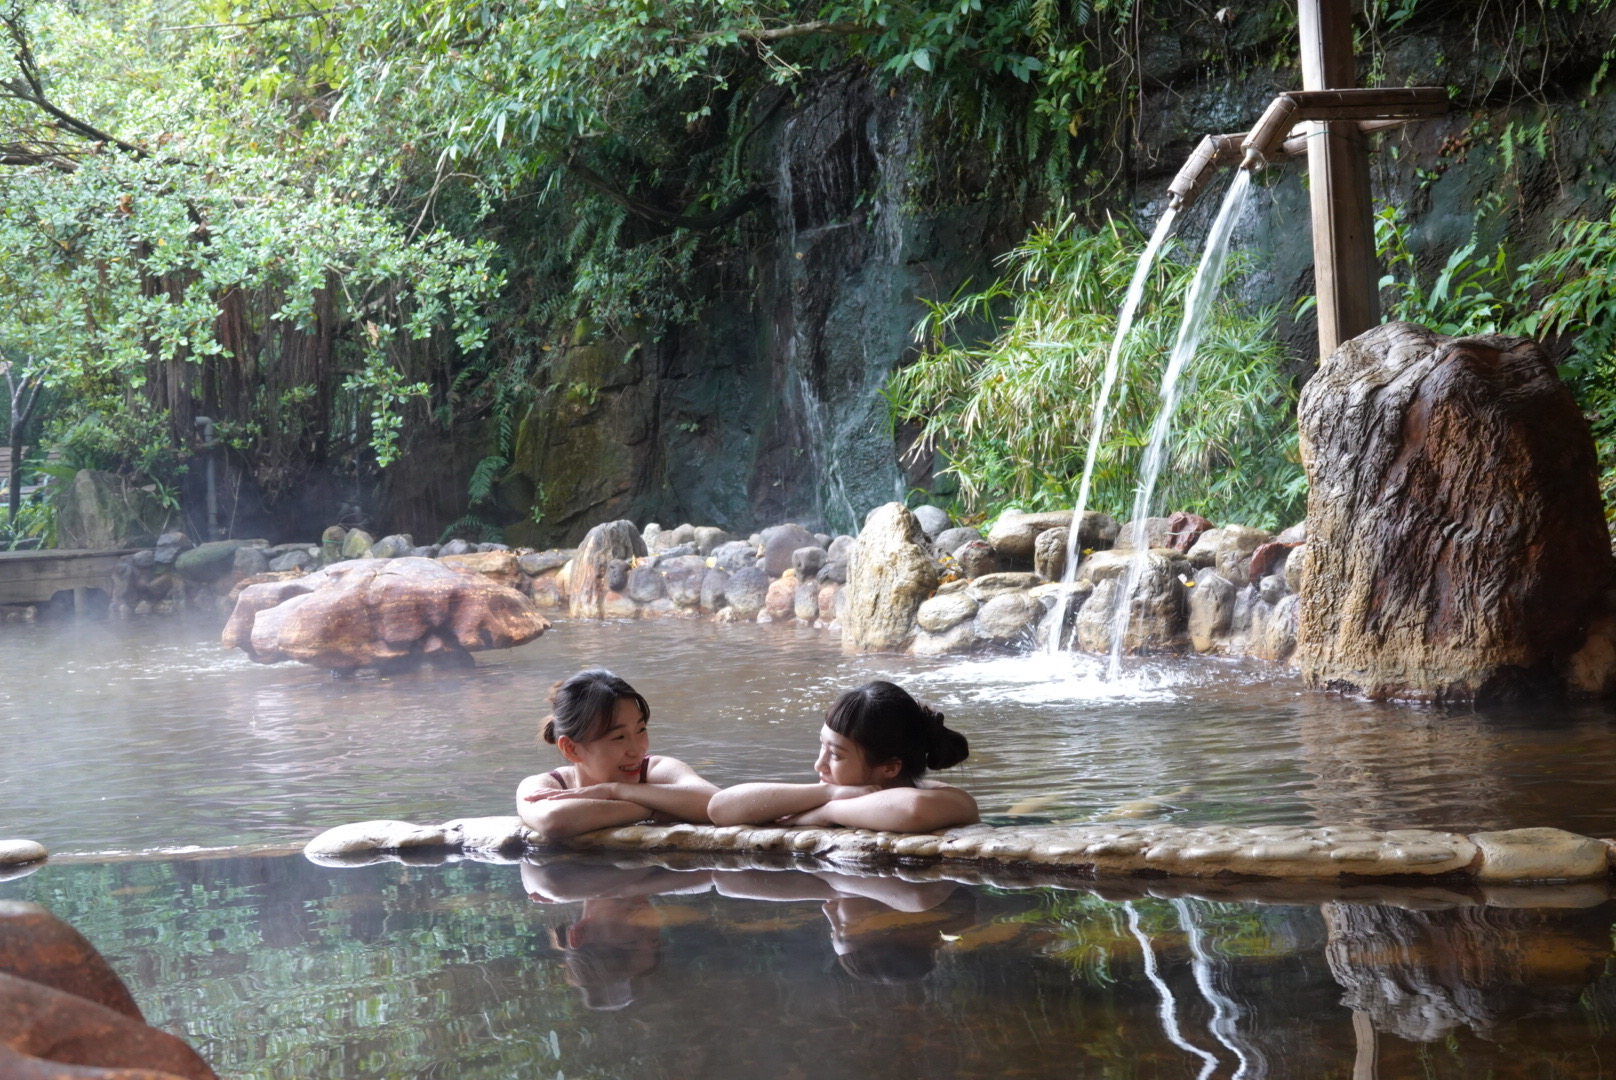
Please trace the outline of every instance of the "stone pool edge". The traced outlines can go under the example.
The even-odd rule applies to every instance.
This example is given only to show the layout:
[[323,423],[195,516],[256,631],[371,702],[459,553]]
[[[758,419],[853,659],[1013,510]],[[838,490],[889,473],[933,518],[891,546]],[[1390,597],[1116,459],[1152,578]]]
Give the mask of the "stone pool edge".
[[517,817],[460,818],[434,827],[383,819],[330,828],[306,844],[303,854],[315,861],[339,861],[376,854],[439,849],[494,852],[555,850],[662,853],[769,853],[848,864],[933,864],[983,866],[1085,877],[1255,878],[1346,883],[1371,880],[1420,879],[1488,884],[1593,881],[1610,876],[1616,844],[1550,827],[1464,833],[1420,829],[1375,830],[1353,826],[1263,826],[1112,824],[1008,826],[974,825],[924,835],[837,828],[752,826],[637,825],[594,831],[555,845],[541,845]]

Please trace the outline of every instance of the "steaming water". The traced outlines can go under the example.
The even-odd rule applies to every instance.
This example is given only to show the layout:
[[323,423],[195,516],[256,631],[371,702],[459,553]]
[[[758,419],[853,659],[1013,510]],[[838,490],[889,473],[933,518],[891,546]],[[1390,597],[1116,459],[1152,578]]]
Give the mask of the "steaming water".
[[[1377,1052],[1382,1076],[1595,1078],[1616,1052],[1616,974],[1606,970],[1616,909],[1602,885],[1523,890],[1357,887],[1338,904],[1326,887],[1139,881],[985,888],[901,875],[857,881],[840,874],[614,859],[332,868],[240,850],[253,845],[295,846],[332,823],[383,817],[429,822],[510,811],[516,781],[557,761],[532,741],[548,684],[589,663],[614,667],[650,698],[654,749],[684,757],[721,785],[756,778],[808,779],[822,710],[843,687],[891,677],[940,705],[973,748],[957,776],[993,821],[1158,820],[1484,827],[1548,825],[1616,836],[1616,714],[1603,707],[1549,706],[1479,715],[1397,709],[1302,693],[1290,677],[1229,662],[1138,663],[1106,682],[1100,658],[1031,656],[956,660],[848,657],[818,632],[685,621],[562,623],[528,647],[479,657],[477,669],[341,682],[297,665],[259,667],[217,648],[217,623],[154,619],[126,624],[64,623],[0,627],[10,673],[0,686],[0,836],[33,836],[64,857],[0,886],[0,898],[41,901],[81,929],[129,983],[148,1018],[194,1043],[224,1076],[248,1078],[569,1077],[965,1080],[998,1076],[1337,1077]],[[1354,942],[1337,934],[1353,913],[1381,903],[1386,933]]]
[[299,665],[258,666],[217,646],[217,623],[154,619],[125,624],[65,623],[0,627],[10,673],[0,688],[0,836],[27,836],[60,853],[130,853],[253,845],[299,845],[329,825],[375,817],[438,822],[461,816],[508,813],[520,778],[560,763],[533,735],[551,683],[587,665],[604,664],[630,679],[651,701],[653,748],[688,760],[720,785],[761,778],[810,780],[820,718],[839,691],[877,677],[894,679],[937,704],[971,741],[971,757],[952,777],[973,792],[993,820],[1086,820],[1112,817],[1281,824],[1354,820],[1394,827],[1558,826],[1596,835],[1616,835],[1616,734],[1607,708],[1551,706],[1475,716],[1408,711],[1303,693],[1291,678],[1267,668],[1207,659],[1130,663],[1122,680],[1105,680],[1102,658],[1073,654],[938,660],[844,656],[836,642],[816,631],[671,620],[611,623],[564,622],[522,649],[481,655],[475,670],[344,681]]
[[1178,212],[1170,207],[1163,213],[1139,260],[1118,316],[1117,328],[1107,356],[1100,387],[1092,408],[1089,439],[1068,538],[1066,563],[1045,649],[1053,657],[1061,652],[1062,637],[1080,556],[1080,532],[1112,394],[1119,375],[1122,349],[1130,331],[1155,259],[1170,233]]
[[1167,443],[1179,399],[1181,374],[1194,358],[1200,337],[1222,279],[1230,237],[1241,212],[1250,186],[1251,173],[1241,168],[1231,184],[1209,234],[1204,251],[1186,301],[1183,322],[1163,374],[1158,410],[1144,456],[1132,511],[1132,542],[1134,551],[1120,595],[1113,628],[1110,668],[1113,677],[1121,673],[1121,658],[1135,590],[1147,564],[1146,519],[1165,456]]

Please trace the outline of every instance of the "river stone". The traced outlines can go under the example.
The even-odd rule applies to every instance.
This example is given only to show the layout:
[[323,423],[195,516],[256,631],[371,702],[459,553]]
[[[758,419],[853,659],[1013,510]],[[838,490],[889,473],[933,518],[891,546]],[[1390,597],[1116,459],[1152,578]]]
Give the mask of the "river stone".
[[770,585],[768,575],[754,566],[737,570],[731,575],[724,589],[725,601],[738,619],[753,620],[763,609]]
[[208,542],[178,555],[174,561],[174,568],[181,574],[192,581],[210,581],[223,577],[233,569],[236,551],[246,545],[242,540],[224,540]]
[[1288,591],[1297,594],[1302,594],[1304,586],[1304,576],[1306,568],[1307,548],[1306,543],[1301,543],[1292,549],[1285,563],[1284,574]]
[[940,507],[928,504],[916,507],[911,511],[929,540],[934,540],[942,533],[950,527],[951,523],[950,517],[947,511]]
[[375,543],[375,538],[365,531],[360,529],[354,529],[349,532],[344,539],[341,551],[341,557],[345,559],[355,559],[363,557]]
[[718,567],[708,568],[702,579],[700,590],[700,606],[704,611],[715,612],[726,605],[726,591],[730,577],[730,573]]
[[792,554],[792,567],[800,581],[807,581],[815,578],[827,559],[825,549],[817,546],[796,549]]
[[1259,593],[1263,601],[1270,604],[1277,604],[1289,592],[1282,574],[1272,574],[1262,578],[1257,584]]
[[686,544],[694,544],[696,540],[696,527],[689,523],[683,523],[665,534],[668,540],[667,546],[676,546]]
[[72,995],[142,1023],[144,1016],[131,993],[116,972],[81,933],[40,905],[24,901],[0,900],[0,973]]
[[973,579],[996,574],[1001,570],[1002,560],[992,546],[985,541],[977,540],[968,542],[957,549],[953,556],[956,568],[961,575],[967,579]]
[[120,560],[120,565],[126,566],[135,571],[150,571],[156,567],[156,554],[154,549],[142,549]]
[[630,572],[633,568],[631,562],[623,559],[613,559],[608,562],[606,571],[605,580],[606,587],[609,591],[622,593],[626,590]]
[[542,610],[553,610],[562,606],[562,598],[557,587],[557,572],[551,571],[529,579],[526,590],[536,606]]
[[613,561],[627,562],[649,554],[645,544],[633,521],[622,519],[592,527],[571,561],[571,569],[565,589],[569,599],[569,613],[574,617],[603,617],[606,592],[620,590],[622,586],[609,584],[608,579]]
[[694,540],[698,554],[705,556],[713,554],[716,549],[722,545],[732,542],[735,538],[722,529],[710,526],[701,526],[694,529]]
[[1173,539],[1169,527],[1169,517],[1146,517],[1141,523],[1127,522],[1120,526],[1115,546],[1115,550],[1132,552],[1136,548],[1135,539],[1136,529],[1143,529],[1144,547],[1151,549],[1171,547]]
[[1189,623],[1190,647],[1197,652],[1211,652],[1220,639],[1229,634],[1229,626],[1234,617],[1235,584],[1209,566],[1195,572],[1195,587],[1189,591]]
[[843,595],[843,587],[840,583],[832,582],[820,582],[816,601],[820,620],[827,623],[833,621],[837,618]]
[[154,564],[161,566],[173,566],[179,554],[195,546],[185,533],[175,531],[165,533],[158,537],[153,552]]
[[1287,661],[1295,649],[1300,598],[1293,594],[1282,596],[1274,605],[1264,624],[1261,636],[1253,641],[1251,651],[1261,659],[1279,662]]
[[458,555],[443,556],[437,561],[451,567],[475,572],[505,587],[514,589],[520,586],[522,579],[517,556],[508,550],[491,552],[475,552]]
[[378,558],[396,558],[408,555],[415,546],[412,537],[406,534],[392,534],[382,538],[372,545],[367,554],[371,557]]
[[791,619],[795,603],[795,594],[798,583],[793,572],[788,572],[783,576],[772,581],[765,595],[764,609],[773,620]]
[[840,584],[844,584],[847,579],[848,566],[846,560],[827,561],[820,569],[816,576],[820,581]]
[[232,573],[239,577],[249,577],[264,573],[269,569],[269,562],[264,550],[256,547],[243,546],[236,549],[232,557]]
[[1271,534],[1264,530],[1238,525],[1229,525],[1217,531],[1219,535],[1213,565],[1220,573],[1238,587],[1251,583],[1250,568],[1252,557],[1258,548],[1271,541]]
[[1003,572],[982,576],[972,580],[966,590],[971,597],[980,603],[1000,594],[1024,591],[1043,583],[1038,574],[1019,572]]
[[14,865],[32,862],[46,858],[48,853],[46,848],[34,841],[23,839],[0,840],[0,866]]
[[1071,526],[1073,514],[1064,511],[1029,514],[1007,509],[996,521],[987,535],[987,541],[1001,557],[1013,563],[1028,565],[1033,561],[1037,536],[1047,529]]
[[813,534],[801,526],[793,523],[788,523],[763,530],[763,556],[765,563],[763,568],[770,578],[779,578],[792,566],[793,553],[800,548],[817,546]]
[[716,547],[712,554],[716,566],[731,573],[744,569],[755,568],[757,561],[757,551],[755,546],[746,541],[732,541]]
[[911,642],[910,651],[917,656],[934,656],[970,653],[978,640],[973,620],[968,618],[940,632],[931,632],[918,628]]
[[626,594],[638,603],[647,604],[665,596],[665,583],[663,574],[657,569],[649,566],[639,566],[630,570],[627,576]]
[[912,633],[916,610],[936,587],[937,577],[927,538],[912,514],[901,503],[891,502],[870,512],[850,559],[844,610],[841,619],[843,649],[854,652],[899,650],[905,646]]
[[1204,533],[1215,527],[1211,521],[1200,515],[1180,510],[1169,516],[1167,526],[1169,545],[1172,549],[1181,553],[1187,553]]
[[1480,852],[1482,862],[1476,878],[1483,882],[1603,879],[1608,873],[1606,845],[1600,841],[1554,828],[1525,828],[1472,834],[1470,838]]
[[658,565],[663,577],[667,597],[675,604],[681,607],[691,608],[700,606],[703,580],[708,572],[704,559],[693,554],[668,559]]
[[847,560],[856,546],[856,538],[845,534],[836,536],[827,546],[827,562]]
[[1297,655],[1303,678],[1311,686],[1351,687],[1370,699],[1409,698],[1446,702],[1493,701],[1561,688],[1555,668],[1581,648],[1589,619],[1612,576],[1611,548],[1598,486],[1599,468],[1587,421],[1544,350],[1528,339],[1492,335],[1455,339],[1406,323],[1388,323],[1345,343],[1320,365],[1298,402],[1302,457],[1308,477],[1308,584],[1301,607]]
[[1277,574],[1283,576],[1286,561],[1294,545],[1272,540],[1261,545],[1254,551],[1248,567],[1248,580],[1261,582],[1263,578]]
[[799,582],[794,591],[793,614],[797,619],[811,624],[820,618],[819,598],[820,584],[813,579]]
[[295,550],[287,552],[268,562],[267,571],[276,572],[313,569],[319,565],[318,559],[304,550]]
[[975,616],[974,627],[977,639],[1005,644],[1014,644],[1027,637],[1043,614],[1043,606],[1024,593],[1004,593],[992,597],[982,604]]
[[518,556],[518,565],[521,572],[530,576],[535,576],[564,566],[575,554],[575,550],[559,549],[551,549],[545,551],[524,553]]
[[978,607],[977,601],[966,593],[956,592],[949,594],[934,596],[923,602],[917,610],[916,625],[929,633],[938,634],[974,617]]
[[933,540],[933,552],[937,557],[952,556],[964,545],[972,541],[985,541],[977,528],[967,526],[946,529]]
[[423,826],[402,821],[381,819],[342,825],[326,830],[308,842],[303,849],[305,855],[326,857],[361,855],[382,852],[395,852],[416,848],[445,846],[450,842],[443,826]]
[[441,556],[469,554],[477,552],[477,547],[464,539],[455,538],[441,545],[438,555]]
[[1042,531],[1035,540],[1034,549],[1034,570],[1042,578],[1048,581],[1061,581],[1066,566],[1069,529],[1065,527],[1059,527]]
[[[221,636],[223,646],[240,648],[258,663],[272,663],[290,659],[338,671],[412,659],[446,659],[485,649],[515,647],[540,635],[550,627],[530,598],[480,573],[456,567],[447,561],[405,558],[387,560],[349,560],[295,579],[256,584],[242,590]],[[501,555],[515,565],[509,552],[459,558],[493,558]]]

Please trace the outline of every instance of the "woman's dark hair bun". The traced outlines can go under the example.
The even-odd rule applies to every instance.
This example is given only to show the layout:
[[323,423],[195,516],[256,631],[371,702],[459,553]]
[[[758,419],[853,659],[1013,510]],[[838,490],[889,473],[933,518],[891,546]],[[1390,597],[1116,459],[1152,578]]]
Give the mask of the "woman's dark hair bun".
[[547,717],[541,722],[540,735],[543,741],[552,745],[556,743],[555,724],[555,717],[552,715]]
[[963,734],[947,727],[944,722],[944,714],[921,702],[920,707],[928,722],[930,740],[926,753],[926,765],[928,769],[947,769],[965,760],[969,752],[968,740]]
[[913,781],[929,769],[944,769],[960,763],[969,755],[966,736],[945,726],[943,713],[917,700],[899,686],[886,681],[875,681],[844,693],[827,714],[826,725],[857,743],[873,765],[896,759],[902,763],[903,775]]

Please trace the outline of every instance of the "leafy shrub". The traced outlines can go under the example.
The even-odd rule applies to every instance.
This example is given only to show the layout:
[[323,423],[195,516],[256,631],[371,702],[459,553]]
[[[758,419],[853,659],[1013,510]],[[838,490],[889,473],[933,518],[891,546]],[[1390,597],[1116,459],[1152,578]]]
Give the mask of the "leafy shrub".
[[[887,390],[895,418],[923,421],[922,448],[937,447],[958,480],[963,511],[984,512],[1012,502],[1026,510],[1068,508],[1075,500],[1089,436],[1089,417],[1116,326],[1117,311],[1146,240],[1133,226],[1116,222],[1092,232],[1068,220],[1036,231],[1005,257],[1006,275],[983,291],[935,304],[915,332],[927,351],[919,361],[895,374]],[[1225,300],[1215,305],[1188,378],[1158,495],[1160,507],[1197,511],[1215,520],[1275,527],[1300,518],[1306,500],[1294,419],[1295,390],[1282,372],[1273,311],[1248,312]],[[1196,266],[1187,250],[1170,241],[1157,261],[1146,296],[1121,355],[1122,369],[1094,474],[1089,507],[1121,516],[1130,508],[1141,454],[1155,415],[1159,378],[1173,343]],[[974,344],[966,340],[972,328],[993,324],[1004,315],[999,332]]]

